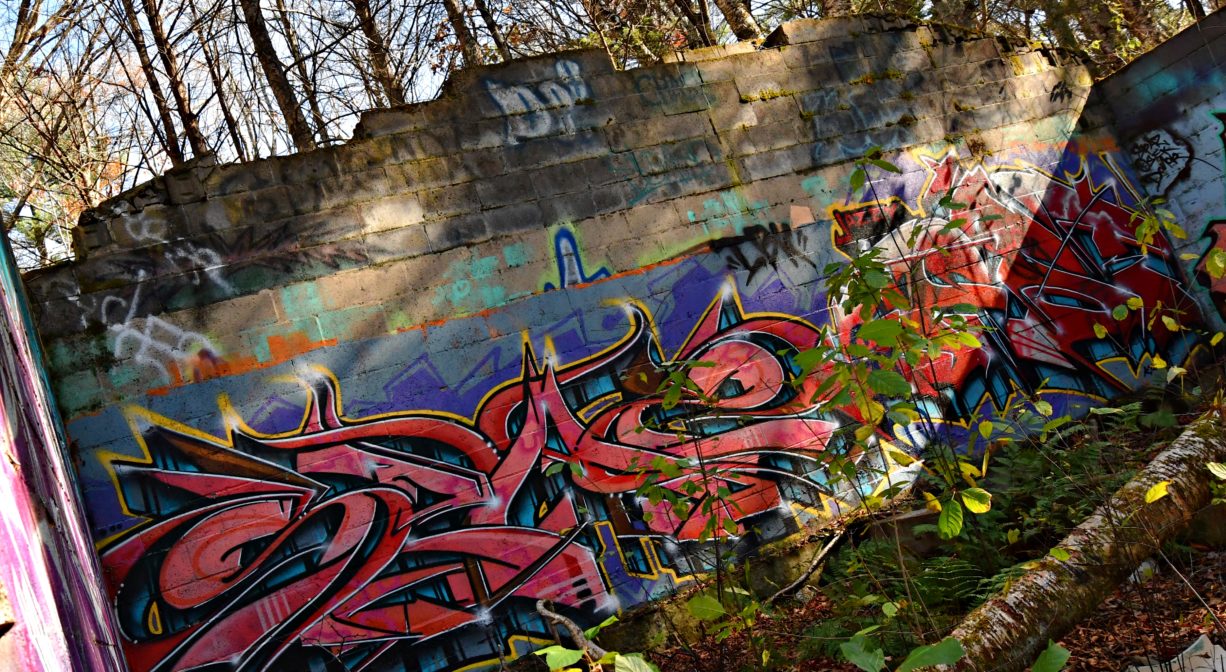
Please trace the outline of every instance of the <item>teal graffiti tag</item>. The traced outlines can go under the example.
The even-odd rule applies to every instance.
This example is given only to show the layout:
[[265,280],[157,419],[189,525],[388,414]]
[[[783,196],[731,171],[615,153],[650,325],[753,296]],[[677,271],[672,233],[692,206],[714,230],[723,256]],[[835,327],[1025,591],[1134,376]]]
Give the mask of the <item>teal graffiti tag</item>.
[[701,215],[690,210],[687,214],[690,223],[703,222],[703,230],[710,238],[719,238],[731,234],[737,236],[743,235],[747,226],[763,226],[767,224],[766,214],[767,204],[761,201],[750,202],[742,195],[734,191],[720,192],[717,198],[711,198],[704,201]]

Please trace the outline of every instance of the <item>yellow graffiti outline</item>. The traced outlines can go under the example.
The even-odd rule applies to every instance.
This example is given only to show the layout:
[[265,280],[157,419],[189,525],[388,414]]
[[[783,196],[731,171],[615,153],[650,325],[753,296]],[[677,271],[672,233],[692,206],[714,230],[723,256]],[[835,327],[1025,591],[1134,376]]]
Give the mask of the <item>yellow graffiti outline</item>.
[[[661,575],[670,576],[678,587],[682,582],[693,581],[694,577],[689,577],[679,574],[675,570],[665,567],[658,557],[653,548],[648,548],[649,554],[649,563],[652,567],[653,571],[646,573],[631,572],[620,544],[615,544],[617,554],[628,575],[649,580],[659,580]],[[603,536],[597,532],[597,539],[601,546],[601,550],[597,557],[597,566],[607,586],[615,589],[615,585],[600,559],[610,552]],[[595,521],[591,526],[596,530],[606,527],[614,540],[619,539],[611,521]],[[641,543],[643,537],[636,537]],[[623,611],[619,605],[618,612]]]

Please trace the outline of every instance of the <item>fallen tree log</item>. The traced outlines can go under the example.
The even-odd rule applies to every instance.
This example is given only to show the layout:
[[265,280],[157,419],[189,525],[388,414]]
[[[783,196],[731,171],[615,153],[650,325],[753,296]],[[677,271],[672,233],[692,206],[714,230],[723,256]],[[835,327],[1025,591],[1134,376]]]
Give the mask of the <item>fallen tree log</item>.
[[[1090,613],[1147,558],[1188,525],[1197,511],[1211,504],[1209,462],[1226,462],[1226,428],[1218,414],[1209,414],[1197,421],[1058,545],[1058,550],[1042,559],[1004,591],[974,610],[950,635],[962,643],[966,656],[955,666],[943,666],[937,669],[1004,672],[1025,670],[1051,641],[1059,639]],[[1145,499],[1152,486],[1168,480],[1167,495],[1148,504]]]

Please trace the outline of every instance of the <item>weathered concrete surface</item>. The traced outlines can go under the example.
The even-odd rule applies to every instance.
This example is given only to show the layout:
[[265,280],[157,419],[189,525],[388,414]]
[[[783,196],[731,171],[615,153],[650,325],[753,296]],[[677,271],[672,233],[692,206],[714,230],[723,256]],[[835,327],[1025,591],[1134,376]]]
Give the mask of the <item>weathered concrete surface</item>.
[[124,665],[98,562],[90,542],[74,477],[65,459],[63,436],[40,361],[41,357],[15,263],[7,243],[0,243],[0,316],[7,328],[0,332],[0,669],[24,672],[59,672],[63,670],[122,671]]
[[[565,53],[460,74],[434,103],[368,113],[347,145],[236,166],[190,165],[93,210],[79,229],[80,260],[29,278],[55,389],[73,447],[73,464],[129,664],[135,671],[233,664],[244,669],[450,669],[496,663],[551,637],[532,606],[542,597],[586,623],[673,590],[713,563],[703,513],[677,519],[635,494],[652,459],[700,458],[721,470],[704,489],[683,492],[693,473],[668,483],[696,505],[722,483],[736,504],[714,511],[737,553],[824,523],[898,477],[895,466],[861,455],[865,483],[832,485],[824,465],[856,423],[855,409],[810,406],[811,381],[793,396],[794,356],[824,337],[849,338],[858,322],[831,310],[822,285],[824,266],[876,246],[918,306],[965,307],[969,320],[993,328],[983,349],[925,363],[912,386],[936,420],[928,433],[886,431],[877,440],[918,452],[933,433],[956,440],[978,416],[993,417],[1019,389],[1073,413],[1146,379],[1157,355],[1177,366],[1204,346],[1199,331],[1150,329],[1152,312],[1114,321],[1111,309],[1135,299],[1173,313],[1189,328],[1217,324],[1217,308],[1195,267],[1223,211],[1220,124],[1210,110],[1226,108],[1221,88],[1194,77],[1221,53],[1221,31],[1182,35],[1154,55],[1153,75],[1135,65],[1094,92],[1083,64],[1064,53],[866,16],[786,25],[760,50],[722,48],[688,53],[656,67],[616,73],[600,52]],[[1173,175],[1133,165],[1155,153],[1131,138],[1150,129],[1124,110],[1162,108],[1166,97],[1180,100],[1170,118],[1190,157]],[[717,362],[689,376],[720,403],[670,416],[655,393],[668,368],[691,358]],[[1156,236],[1143,256],[1135,233],[1151,191],[1166,191],[1189,237]],[[902,173],[872,169],[865,190],[847,186],[854,160],[876,146]],[[885,305],[881,317],[914,316],[914,309]],[[895,238],[914,234],[917,249],[905,252]],[[667,431],[634,431],[655,418]]]

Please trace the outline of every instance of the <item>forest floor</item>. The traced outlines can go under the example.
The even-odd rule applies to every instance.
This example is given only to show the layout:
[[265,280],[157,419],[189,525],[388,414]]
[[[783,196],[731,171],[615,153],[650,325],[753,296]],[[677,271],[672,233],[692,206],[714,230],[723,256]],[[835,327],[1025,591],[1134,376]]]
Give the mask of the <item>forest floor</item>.
[[[1066,672],[1115,672],[1132,665],[1154,665],[1172,660],[1203,633],[1219,645],[1226,645],[1226,634],[1220,624],[1226,623],[1226,553],[1191,549],[1171,567],[1161,560],[1152,575],[1140,582],[1126,582],[1101,604],[1096,612],[1059,642],[1071,652]],[[803,604],[795,602],[758,621],[757,634],[769,635],[771,655],[778,662],[772,669],[789,672],[850,672],[858,670],[853,664],[825,656],[811,657],[804,654],[814,647],[806,631],[816,622],[833,616],[831,602],[820,592]],[[674,647],[648,655],[665,672],[727,672],[763,669],[745,631],[719,642],[712,636],[690,647]]]

